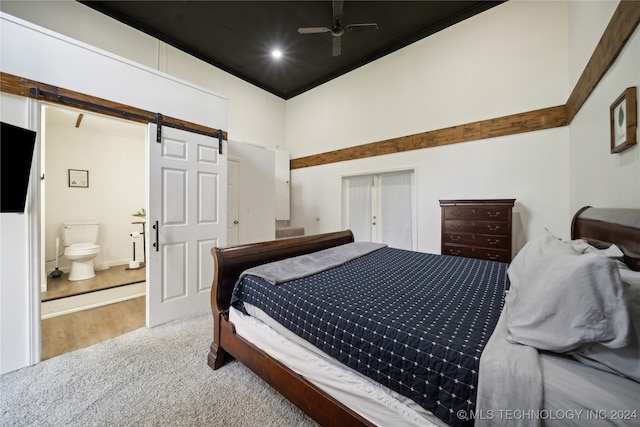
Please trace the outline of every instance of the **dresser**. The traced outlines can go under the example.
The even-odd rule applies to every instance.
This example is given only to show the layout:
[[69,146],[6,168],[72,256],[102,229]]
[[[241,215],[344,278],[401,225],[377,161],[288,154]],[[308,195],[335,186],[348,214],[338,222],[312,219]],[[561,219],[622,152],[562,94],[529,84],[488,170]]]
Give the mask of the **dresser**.
[[512,218],[512,210],[515,199],[479,199],[475,200],[440,200],[442,224],[441,235],[441,254],[446,255],[452,255],[505,262],[511,262]]

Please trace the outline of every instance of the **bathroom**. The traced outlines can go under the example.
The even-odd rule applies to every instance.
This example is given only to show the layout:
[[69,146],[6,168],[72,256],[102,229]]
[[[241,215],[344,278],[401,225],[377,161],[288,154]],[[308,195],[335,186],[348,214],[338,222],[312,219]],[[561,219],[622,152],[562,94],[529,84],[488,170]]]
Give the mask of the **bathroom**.
[[75,288],[85,296],[56,298],[46,307],[42,306],[42,319],[100,305],[144,294],[144,283],[139,283],[135,289],[122,286],[122,280],[116,279],[114,283],[101,284],[107,291],[88,292],[86,285],[92,279],[67,282],[71,261],[64,255],[63,222],[95,222],[99,224],[98,239],[100,250],[93,260],[95,273],[104,277],[122,277],[124,273],[136,273],[133,280],[144,280],[144,268],[129,270],[135,245],[135,260],[144,263],[144,250],[142,237],[144,217],[133,215],[142,212],[146,205],[146,126],[85,111],[45,104],[42,111],[43,128],[41,157],[43,178],[41,207],[42,215],[42,270],[41,287],[43,298],[56,284],[64,281],[73,294]]

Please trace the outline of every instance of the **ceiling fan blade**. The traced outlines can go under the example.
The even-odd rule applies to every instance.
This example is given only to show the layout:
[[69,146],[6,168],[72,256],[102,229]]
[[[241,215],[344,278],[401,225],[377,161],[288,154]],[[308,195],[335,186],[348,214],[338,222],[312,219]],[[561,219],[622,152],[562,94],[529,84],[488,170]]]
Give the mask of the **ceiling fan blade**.
[[344,1],[342,0],[333,0],[333,15],[334,21],[341,21],[343,16],[343,9]]
[[299,35],[300,34],[312,34],[329,32],[332,30],[326,27],[304,27],[302,28],[298,28]]
[[364,23],[362,24],[350,24],[345,27],[345,31],[358,32],[368,31],[373,30],[377,30],[378,28],[377,24],[375,23]]
[[341,37],[333,37],[333,45],[332,56],[336,57],[341,55]]

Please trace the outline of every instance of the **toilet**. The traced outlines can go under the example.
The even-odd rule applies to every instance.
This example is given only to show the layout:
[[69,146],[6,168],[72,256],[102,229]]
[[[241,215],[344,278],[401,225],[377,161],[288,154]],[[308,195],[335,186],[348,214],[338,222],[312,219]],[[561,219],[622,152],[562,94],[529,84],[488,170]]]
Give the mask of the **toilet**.
[[65,257],[72,261],[71,270],[68,279],[70,281],[77,281],[89,279],[95,277],[93,261],[100,251],[100,247],[97,243],[99,226],[98,222],[63,222],[62,235],[65,248],[64,253]]

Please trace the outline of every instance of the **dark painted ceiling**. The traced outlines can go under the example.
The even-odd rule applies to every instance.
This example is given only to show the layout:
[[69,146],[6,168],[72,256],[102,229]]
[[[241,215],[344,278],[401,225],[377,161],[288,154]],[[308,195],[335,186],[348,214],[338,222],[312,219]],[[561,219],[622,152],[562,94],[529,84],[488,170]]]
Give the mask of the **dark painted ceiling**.
[[[284,99],[288,99],[452,25],[486,10],[503,1],[345,1],[342,5],[342,25],[361,23],[377,23],[377,30],[363,31],[345,31],[341,38],[341,55],[332,56],[333,37],[330,32],[318,34],[298,34],[299,27],[334,27],[333,3],[329,1],[202,1],[81,1],[81,3],[131,26]],[[272,59],[270,51],[278,47],[284,55],[278,60]]]

